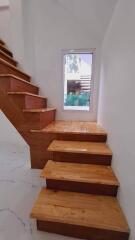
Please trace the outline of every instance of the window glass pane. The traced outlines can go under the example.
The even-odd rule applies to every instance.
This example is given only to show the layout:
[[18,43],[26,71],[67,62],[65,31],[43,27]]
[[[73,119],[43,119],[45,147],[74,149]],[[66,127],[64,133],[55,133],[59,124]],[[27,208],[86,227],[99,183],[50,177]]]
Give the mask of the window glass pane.
[[90,108],[90,103],[91,87],[92,67],[92,53],[69,53],[64,55],[64,109],[67,110],[89,110]]

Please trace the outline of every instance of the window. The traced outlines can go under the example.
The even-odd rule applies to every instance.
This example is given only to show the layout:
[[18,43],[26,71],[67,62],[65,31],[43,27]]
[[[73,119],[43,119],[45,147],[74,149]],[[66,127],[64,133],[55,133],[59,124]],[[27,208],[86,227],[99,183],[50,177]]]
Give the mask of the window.
[[93,57],[93,53],[89,51],[66,51],[68,52],[64,52],[64,60],[63,58],[64,64],[64,110],[82,110],[89,111],[91,106],[91,102],[92,84],[92,69]]

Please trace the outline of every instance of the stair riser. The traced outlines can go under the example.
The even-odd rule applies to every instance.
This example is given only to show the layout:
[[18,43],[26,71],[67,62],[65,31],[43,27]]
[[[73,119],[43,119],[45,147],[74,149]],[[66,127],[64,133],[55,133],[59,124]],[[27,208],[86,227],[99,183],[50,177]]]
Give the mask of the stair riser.
[[0,50],[2,51],[11,57],[14,55],[7,49],[2,45],[0,45]]
[[101,195],[115,196],[117,195],[118,187],[116,186],[111,185],[99,184],[89,183],[77,182],[62,180],[46,179],[47,188],[50,189],[55,190],[70,191],[74,192],[85,193]]
[[16,69],[12,68],[12,67],[7,65],[3,62],[0,61],[0,72],[3,74],[12,74],[23,79],[23,80],[30,81],[30,77],[21,72]]
[[7,56],[0,51],[0,59],[4,59],[2,60],[9,62],[7,63],[14,65],[12,66],[17,66],[17,62],[16,62],[12,59]]
[[128,233],[115,231],[103,229],[99,229],[82,226],[66,224],[57,222],[41,221],[37,220],[37,229],[41,231],[44,231],[52,233],[60,234],[66,236],[73,237],[81,239],[94,240],[127,240],[129,239],[129,235]]
[[1,78],[0,76],[0,85],[1,89],[2,89],[6,92],[18,92],[16,91],[23,92],[27,92],[35,94],[38,94],[38,87],[30,85],[29,83],[25,82],[21,82],[21,81],[11,77],[2,76]]
[[22,82],[14,78],[13,77],[10,81],[10,87],[9,91],[14,92],[14,91],[17,92],[17,91],[20,92],[28,92],[34,94],[38,94],[39,92],[39,88],[35,86],[31,85],[26,82]]
[[100,155],[92,154],[76,153],[60,152],[53,152],[53,159],[51,160],[62,162],[80,163],[88,164],[105,165],[111,165],[112,156],[108,155]]
[[50,160],[51,158],[51,157],[50,153],[46,151],[46,147],[43,151],[39,149],[36,149],[36,147],[32,147],[30,148],[31,162],[31,168],[34,169],[43,169],[46,164],[49,158]]
[[82,134],[76,134],[68,133],[70,134],[65,133],[67,134],[61,133],[48,133],[53,136],[54,136],[54,139],[58,140],[73,141],[83,141],[98,142],[106,142],[107,138],[107,136],[105,135],[98,135]]
[[41,108],[45,108],[47,105],[47,101],[48,100],[44,99],[37,97],[32,96],[28,96],[22,95],[24,96],[18,95],[9,95],[12,100],[22,109],[29,109],[33,108],[36,109]]
[[51,110],[53,111],[42,112],[44,113],[37,113],[39,112],[35,113],[29,112],[30,113],[24,112],[24,114],[27,124],[27,127],[30,129],[34,129],[39,130],[45,127],[50,123],[55,120],[55,111]]

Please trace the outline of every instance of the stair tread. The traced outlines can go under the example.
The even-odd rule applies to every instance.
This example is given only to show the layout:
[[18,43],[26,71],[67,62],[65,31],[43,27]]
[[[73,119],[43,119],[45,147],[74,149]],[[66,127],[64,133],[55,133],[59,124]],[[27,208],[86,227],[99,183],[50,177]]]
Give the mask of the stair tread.
[[41,177],[45,177],[47,179],[59,180],[63,180],[72,181],[89,183],[102,184],[112,185],[119,186],[119,185],[118,181],[113,172],[111,168],[112,167],[106,166],[95,165],[89,164],[82,164],[61,162],[57,162],[50,160],[49,159],[46,165],[41,174]]
[[17,71],[22,73],[30,78],[30,76],[21,70],[11,64],[4,60],[0,58],[0,62],[1,62],[10,67],[13,69],[15,69]]
[[0,53],[4,55],[9,59],[15,62],[16,63],[18,62],[12,58],[12,57],[1,50],[0,49]]
[[40,109],[24,109],[23,112],[32,112],[39,113],[37,112],[41,113],[39,112],[43,113],[41,112],[53,111],[57,109],[55,108],[42,108]]
[[50,190],[43,188],[40,193],[31,213],[31,218],[35,218],[42,221],[49,221],[75,225],[80,226],[84,226],[92,228],[106,229],[109,230],[125,232],[129,232],[129,230],[127,222],[116,198],[112,197],[95,195],[79,193],[60,191],[56,191]]
[[0,43],[1,45],[5,45],[5,42],[1,39],[0,38]]
[[46,127],[44,129],[40,130],[40,132],[51,133],[61,133],[70,134],[68,133],[75,134],[83,134],[100,135],[107,135],[107,134],[102,127],[99,126],[96,122],[92,122],[76,121],[64,121],[58,120],[51,123]]
[[11,56],[12,54],[12,53],[5,45],[0,43],[0,48],[7,51]]
[[20,81],[28,84],[32,86],[34,86],[38,88],[38,86],[21,78],[12,74],[0,74],[0,78],[3,77],[12,77]]
[[9,95],[25,95],[32,96],[40,98],[42,98],[46,99],[46,97],[34,94],[27,92],[8,92]]
[[91,154],[95,154],[110,155],[108,156],[112,155],[112,152],[108,145],[105,143],[89,142],[71,141],[54,140],[49,146],[48,149],[48,151],[57,152],[61,152],[76,153]]

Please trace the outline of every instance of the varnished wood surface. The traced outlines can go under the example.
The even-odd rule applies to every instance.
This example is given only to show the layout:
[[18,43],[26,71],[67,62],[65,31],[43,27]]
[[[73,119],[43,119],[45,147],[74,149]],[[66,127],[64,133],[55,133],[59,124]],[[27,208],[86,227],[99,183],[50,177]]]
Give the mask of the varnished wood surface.
[[22,110],[24,114],[26,122],[27,122],[27,126],[25,126],[25,129],[31,129],[29,128],[36,129],[41,129],[48,125],[51,122],[55,120],[55,116],[56,110],[55,108],[46,108],[44,109],[26,109]]
[[118,186],[119,185],[118,181],[115,176],[111,168],[112,167],[106,166],[95,165],[87,164],[78,164],[62,162],[54,162],[56,161],[49,160],[46,165],[41,174],[41,177],[48,179],[64,180],[81,182],[105,184]]
[[111,168],[106,166],[86,164],[82,164],[62,162],[57,162],[50,160],[49,160],[46,165],[43,171],[42,172],[41,176],[46,178],[46,185],[48,189],[59,190],[77,192],[82,193],[86,193],[102,195],[115,196],[117,195],[118,185],[119,185],[117,180]]
[[66,141],[54,140],[50,145],[48,148],[48,151],[55,152],[62,152],[75,153],[92,154],[108,155],[111,156],[112,154],[112,152],[108,145],[104,143],[85,142],[73,141]]
[[52,157],[51,159],[55,161],[63,162],[78,163],[86,164],[103,165],[109,166],[111,165],[112,157],[111,155],[96,154],[90,153],[85,153],[85,155],[82,151],[82,153],[64,152],[57,152],[53,151],[55,152],[50,152],[52,153]]
[[14,55],[12,53],[5,45],[1,44],[0,45],[0,50],[12,57]]
[[125,232],[113,231],[114,230],[100,229],[91,227],[79,226],[71,224],[60,223],[58,222],[43,221],[37,220],[37,228],[39,231],[43,231],[53,233],[60,234],[66,236],[73,237],[78,239],[95,240],[117,240],[115,239],[122,240],[128,240],[129,238],[129,233]]
[[8,92],[8,94],[18,106],[22,109],[30,109],[35,108],[33,109],[43,108],[47,107],[47,99],[42,97],[41,96],[30,93],[22,92]]
[[12,57],[8,55],[4,52],[0,50],[0,58],[6,61],[10,64],[14,65],[15,67],[17,65],[17,61],[15,61]]
[[103,135],[107,135],[106,133],[97,123],[93,122],[74,121],[62,121],[58,120],[51,123],[45,128],[42,131],[46,133],[61,133],[70,134],[68,133],[77,134],[86,134]]
[[30,81],[30,76],[17,68],[16,67],[1,59],[0,60],[0,73],[5,74],[12,74],[24,79],[24,80],[29,81]]
[[44,109],[40,108],[42,109],[30,109],[26,110],[28,109],[25,110],[24,108],[23,112],[30,113],[42,113],[52,111],[56,111],[56,108],[42,108]]
[[31,213],[31,217],[43,221],[49,221],[75,225],[109,230],[125,232],[126,234],[129,230],[128,225],[119,205],[119,204],[116,198],[112,197],[77,193],[60,191],[54,191],[43,188],[40,193]]
[[31,96],[39,98],[42,98],[47,99],[45,97],[35,94],[27,92],[21,92],[13,91],[15,92],[11,91],[9,92],[8,93],[8,94],[13,95],[22,95]]
[[[21,82],[27,83],[28,84],[34,86],[39,89],[39,87],[31,82],[29,82],[26,80],[17,76],[18,75],[10,74],[6,74],[0,73],[0,78],[6,77],[5,78],[15,79]],[[24,92],[26,92],[25,90]],[[20,88],[20,90],[21,90],[21,89]],[[19,91],[18,90],[18,92],[19,92]]]
[[23,79],[11,74],[0,74],[0,83],[1,85],[3,81],[5,84],[5,86],[7,82],[7,86],[6,91],[9,92],[9,91],[12,92],[16,92],[20,91],[22,92],[26,92],[26,91],[30,93],[37,94],[39,93],[39,88],[35,85],[27,81],[26,81]]

